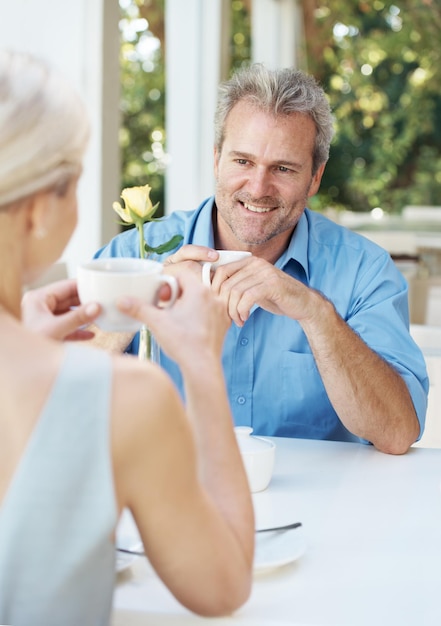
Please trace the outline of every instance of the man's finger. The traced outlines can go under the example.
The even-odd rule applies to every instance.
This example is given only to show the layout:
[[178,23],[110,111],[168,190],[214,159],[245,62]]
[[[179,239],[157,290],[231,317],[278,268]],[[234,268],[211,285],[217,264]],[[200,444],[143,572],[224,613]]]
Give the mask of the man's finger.
[[165,266],[186,261],[210,261],[217,260],[218,254],[216,250],[203,246],[192,244],[188,244],[180,248],[176,253],[175,253],[166,258],[163,263]]

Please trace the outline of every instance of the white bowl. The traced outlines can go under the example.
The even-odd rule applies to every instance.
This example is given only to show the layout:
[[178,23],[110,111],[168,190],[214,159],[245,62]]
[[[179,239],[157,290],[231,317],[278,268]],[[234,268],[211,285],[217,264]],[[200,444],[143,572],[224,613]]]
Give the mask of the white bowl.
[[257,492],[262,491],[267,488],[271,480],[274,468],[275,454],[276,447],[274,442],[264,438],[250,436],[253,431],[251,427],[241,426],[235,428],[236,437],[244,464],[251,492]]

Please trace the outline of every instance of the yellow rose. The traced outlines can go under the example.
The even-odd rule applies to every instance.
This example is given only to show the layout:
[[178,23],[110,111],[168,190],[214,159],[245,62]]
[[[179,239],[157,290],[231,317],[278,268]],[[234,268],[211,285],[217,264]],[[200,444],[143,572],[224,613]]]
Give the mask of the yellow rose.
[[124,201],[125,207],[123,208],[119,202],[114,202],[112,206],[114,210],[119,216],[125,224],[133,224],[137,228],[139,239],[139,250],[140,258],[144,258],[153,253],[160,255],[175,249],[183,239],[183,235],[175,235],[168,241],[155,247],[150,246],[145,240],[144,229],[144,223],[152,221],[156,221],[162,218],[152,218],[160,204],[158,203],[153,206],[150,197],[151,186],[147,185],[122,189],[121,196]]
[[141,221],[148,221],[156,211],[158,203],[154,207],[150,199],[151,186],[147,185],[142,186],[127,188],[122,191],[121,197],[124,201],[125,207],[123,208],[119,202],[113,202],[113,208],[125,223],[130,224],[135,224]]

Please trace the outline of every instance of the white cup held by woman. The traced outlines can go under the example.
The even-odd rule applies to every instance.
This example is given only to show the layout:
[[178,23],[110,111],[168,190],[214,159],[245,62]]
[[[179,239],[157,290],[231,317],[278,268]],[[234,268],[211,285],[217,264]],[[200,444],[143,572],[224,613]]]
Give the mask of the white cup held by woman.
[[[80,300],[83,304],[91,301],[100,303],[103,312],[95,322],[103,331],[120,332],[138,332],[142,323],[122,313],[117,306],[117,301],[126,296],[139,298],[149,304],[154,304],[162,308],[170,306],[175,302],[178,292],[178,283],[174,277],[163,274],[163,265],[159,262],[147,259],[117,257],[119,258],[101,258],[92,260],[80,266],[77,272],[77,287]],[[168,300],[160,299],[160,289],[165,284],[169,285],[171,294]]]

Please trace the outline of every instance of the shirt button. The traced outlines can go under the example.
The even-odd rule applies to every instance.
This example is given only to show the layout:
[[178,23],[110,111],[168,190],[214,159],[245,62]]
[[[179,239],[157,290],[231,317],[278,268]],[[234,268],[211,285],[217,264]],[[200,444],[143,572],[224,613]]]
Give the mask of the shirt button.
[[245,346],[248,345],[249,340],[246,338],[242,338],[240,341],[241,346]]
[[237,399],[237,403],[240,405],[242,405],[246,403],[246,398],[243,396],[238,396]]

